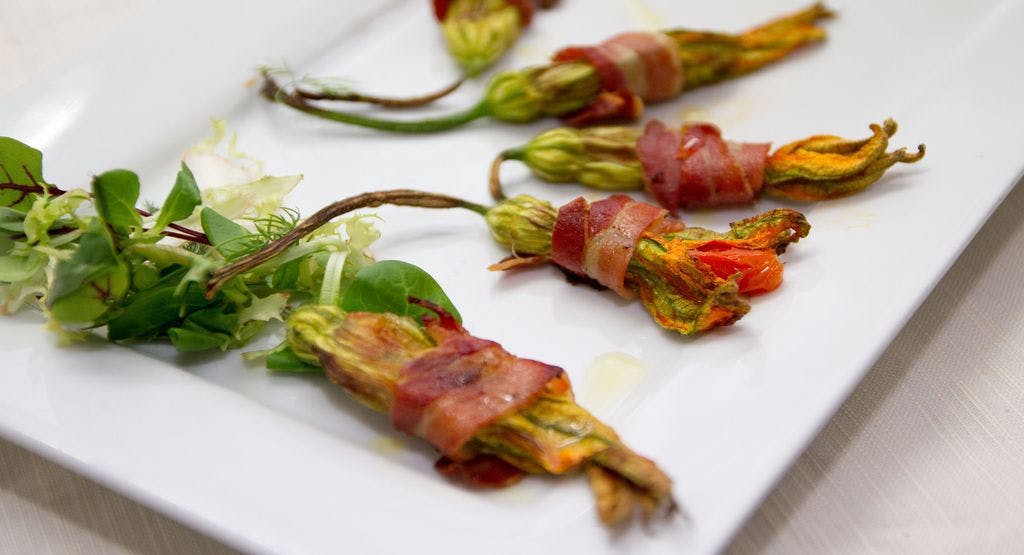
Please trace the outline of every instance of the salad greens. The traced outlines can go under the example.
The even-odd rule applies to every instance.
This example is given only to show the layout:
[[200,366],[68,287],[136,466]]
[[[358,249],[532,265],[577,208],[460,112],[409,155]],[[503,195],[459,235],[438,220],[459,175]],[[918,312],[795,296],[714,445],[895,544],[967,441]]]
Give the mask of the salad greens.
[[[44,313],[50,328],[69,340],[103,327],[110,341],[167,340],[182,352],[235,348],[250,342],[270,320],[283,321],[292,307],[309,302],[336,305],[345,309],[419,315],[422,309],[407,302],[410,295],[435,302],[457,315],[454,306],[435,281],[421,269],[400,261],[375,262],[367,248],[379,237],[372,216],[359,215],[326,223],[256,267],[230,280],[208,299],[205,280],[217,269],[260,250],[301,223],[298,211],[281,206],[285,195],[301,180],[301,176],[266,176],[258,162],[237,150],[232,137],[223,151],[224,123],[214,122],[214,136],[186,153],[169,194],[154,212],[139,207],[141,186],[137,173],[119,168],[94,176],[89,187],[64,189],[43,180],[42,152],[11,138],[0,137],[0,310],[10,314],[30,305]],[[283,346],[264,352],[268,368],[303,372],[312,369]]]

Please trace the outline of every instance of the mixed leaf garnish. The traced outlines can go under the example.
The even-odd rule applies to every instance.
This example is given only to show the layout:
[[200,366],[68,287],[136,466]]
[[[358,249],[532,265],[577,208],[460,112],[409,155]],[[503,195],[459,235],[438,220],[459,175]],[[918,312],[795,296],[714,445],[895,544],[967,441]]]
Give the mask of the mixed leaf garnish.
[[[372,216],[358,215],[318,225],[302,239],[252,269],[225,282],[215,295],[206,296],[205,283],[212,272],[259,250],[302,224],[298,212],[280,205],[285,195],[301,180],[301,176],[264,176],[260,164],[236,150],[232,139],[223,153],[217,152],[224,139],[223,123],[216,123],[214,137],[186,153],[171,190],[156,210],[140,208],[141,183],[136,173],[119,168],[94,176],[88,188],[62,188],[44,181],[41,152],[14,139],[0,137],[0,300],[3,312],[13,313],[27,306],[41,309],[51,328],[69,340],[93,329],[103,329],[112,341],[164,339],[183,352],[233,348],[246,344],[271,320],[283,321],[292,308],[307,301],[350,309],[416,315],[422,310],[405,302],[409,295],[430,300],[457,313],[436,282],[418,267],[395,261],[375,263],[367,249],[379,236]],[[270,351],[269,366],[286,369],[294,363],[283,348]]]

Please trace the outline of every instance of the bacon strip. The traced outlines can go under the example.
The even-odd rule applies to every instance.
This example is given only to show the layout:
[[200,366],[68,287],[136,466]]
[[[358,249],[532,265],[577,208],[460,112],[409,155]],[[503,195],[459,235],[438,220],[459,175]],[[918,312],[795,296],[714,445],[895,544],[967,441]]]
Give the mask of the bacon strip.
[[433,8],[435,15],[436,19],[443,22],[452,1],[453,0],[433,0]]
[[683,85],[683,76],[680,58],[676,51],[676,43],[664,33],[648,32],[629,32],[617,35],[601,44],[604,48],[617,53],[616,57],[625,74],[631,90],[645,101],[656,102],[673,98],[681,92]]
[[560,208],[555,223],[552,236],[552,253],[551,258],[553,262],[569,271],[578,275],[584,275],[583,266],[583,254],[587,239],[587,232],[589,228],[589,205],[582,197],[578,197]]
[[635,148],[644,168],[646,188],[660,205],[674,212],[680,203],[680,165],[676,157],[681,141],[679,133],[656,119],[648,122]]
[[709,123],[687,123],[677,133],[658,121],[648,123],[637,145],[637,152],[644,169],[646,187],[659,203],[674,214],[679,207],[694,208],[752,202],[762,188],[768,151],[771,146],[767,143],[740,143],[723,141],[719,128]]
[[[521,11],[522,17],[522,26],[524,27],[530,24],[535,10],[533,0],[505,0],[511,5],[515,6]],[[443,22],[451,5],[453,0],[433,0],[433,9],[437,20]]]
[[482,428],[530,403],[548,382],[562,375],[562,368],[513,356],[496,343],[471,336],[443,309],[425,301],[416,302],[437,312],[438,317],[425,319],[425,328],[437,343],[436,347],[403,366],[399,375],[389,416],[396,429],[425,439],[449,458],[458,461],[463,460],[462,447]]
[[649,204],[635,201],[625,195],[620,194],[589,204],[581,196],[559,209],[552,237],[552,261],[571,272],[592,278],[625,298],[631,298],[634,294],[624,284],[628,266],[638,242],[645,231],[657,233],[681,228],[681,223],[674,220],[666,220],[667,211]]
[[595,46],[576,46],[562,49],[553,56],[554,62],[573,62],[584,61],[593,65],[598,74],[603,91],[591,104],[578,111],[568,115],[564,118],[570,125],[583,125],[611,119],[634,119],[642,115],[643,101],[659,101],[677,96],[683,87],[683,74],[675,43],[670,37],[661,33],[651,32],[633,32],[617,35]]
[[517,482],[526,475],[524,471],[496,457],[487,455],[477,455],[465,461],[456,461],[444,456],[437,460],[434,467],[438,472],[450,479],[470,487],[481,488],[504,488]]

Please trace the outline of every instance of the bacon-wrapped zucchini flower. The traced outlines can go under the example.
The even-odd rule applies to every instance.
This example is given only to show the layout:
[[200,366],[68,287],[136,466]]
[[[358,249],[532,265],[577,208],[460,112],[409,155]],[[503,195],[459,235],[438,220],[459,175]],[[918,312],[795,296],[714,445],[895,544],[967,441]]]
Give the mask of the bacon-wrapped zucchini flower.
[[769,143],[742,143],[724,140],[719,129],[710,123],[688,122],[676,131],[657,120],[650,121],[642,131],[630,127],[558,128],[542,133],[524,145],[503,151],[492,165],[490,179],[491,194],[497,201],[504,198],[499,179],[500,164],[505,160],[520,160],[541,180],[558,183],[575,182],[598,189],[616,191],[645,189],[662,206],[674,213],[681,207],[687,209],[749,203],[764,195],[798,201],[816,201],[848,196],[866,189],[896,163],[913,163],[924,157],[925,145],[912,153],[903,148],[887,152],[889,141],[898,128],[895,121],[887,119],[882,125],[872,124],[870,138],[849,140],[830,135],[817,135],[784,145],[769,155]]
[[590,479],[601,521],[609,525],[623,524],[639,509],[646,519],[674,508],[670,479],[650,460],[631,451],[611,429],[575,402],[568,378],[561,368],[511,355],[497,343],[472,336],[448,313],[430,302],[410,300],[435,312],[435,316],[425,318],[423,327],[412,318],[387,313],[345,312],[332,305],[308,306],[296,310],[287,321],[287,342],[301,359],[323,367],[329,379],[376,412],[386,413],[397,430],[426,440],[443,455],[435,467],[444,474],[473,486],[498,487],[512,484],[526,474],[562,475],[584,471]]
[[216,271],[208,282],[208,296],[227,281],[264,263],[295,241],[335,217],[357,209],[385,204],[440,208],[464,208],[484,216],[493,238],[513,254],[490,269],[507,270],[552,262],[573,278],[611,289],[624,298],[639,298],[658,325],[688,335],[733,323],[750,310],[746,296],[771,291],[781,283],[783,270],[777,256],[808,233],[810,227],[803,215],[791,209],[777,209],[731,224],[728,232],[720,233],[700,228],[686,228],[682,222],[670,217],[665,209],[618,194],[590,204],[580,197],[558,209],[544,201],[524,195],[505,200],[490,208],[446,195],[407,190],[393,190],[359,195],[334,203],[315,213],[290,232],[257,253]]
[[591,203],[579,197],[556,210],[547,203],[523,194],[500,203],[486,215],[493,238],[515,254],[490,268],[504,271],[550,261],[571,275],[611,289],[624,298],[638,298],[660,326],[687,335],[734,323],[750,310],[745,296],[773,291],[782,283],[783,269],[777,255],[785,251],[788,245],[806,236],[810,227],[803,215],[790,209],[777,209],[731,224],[729,232],[719,233],[701,228],[686,228],[681,221],[668,217],[667,210],[619,194]]
[[526,122],[549,116],[560,117],[571,125],[579,126],[612,120],[630,120],[640,118],[644,103],[668,100],[687,90],[746,74],[779,60],[801,46],[825,39],[825,33],[815,22],[832,14],[824,6],[815,4],[798,12],[735,35],[687,30],[673,30],[662,32],[631,32],[617,35],[597,45],[568,47],[557,52],[549,64],[500,73],[492,79],[482,100],[467,110],[435,119],[394,121],[356,113],[338,111],[310,102],[330,97],[310,95],[301,90],[282,88],[270,74],[264,74],[263,97],[314,116],[349,124],[396,132],[419,133],[446,130],[486,116],[509,122]]

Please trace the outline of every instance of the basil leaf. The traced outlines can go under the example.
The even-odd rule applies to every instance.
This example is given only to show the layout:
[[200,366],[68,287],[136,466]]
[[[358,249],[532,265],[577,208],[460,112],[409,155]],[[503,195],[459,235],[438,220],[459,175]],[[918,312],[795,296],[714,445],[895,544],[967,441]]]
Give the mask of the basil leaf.
[[80,289],[84,285],[99,278],[121,266],[114,249],[111,237],[99,220],[93,219],[84,233],[80,236],[78,246],[69,258],[58,261],[54,271],[55,279],[51,290],[47,297],[47,303],[50,308],[58,301]]
[[[24,186],[29,187],[43,185],[42,168],[42,152],[10,137],[0,137],[0,182],[16,186]],[[23,210],[29,208],[36,194],[11,188],[0,191],[0,206]]]
[[128,170],[119,169],[105,172],[95,177],[92,183],[92,188],[97,212],[104,222],[114,229],[118,234],[127,235],[131,227],[141,227],[142,223],[141,217],[134,207],[139,197],[140,185],[138,177],[135,173]]
[[341,308],[347,311],[362,311],[382,313],[392,313],[403,316],[420,316],[432,314],[432,312],[407,301],[410,296],[429,301],[441,306],[461,322],[461,317],[450,300],[438,284],[428,273],[416,266],[402,261],[391,260],[378,262],[363,268],[357,273],[342,299]]
[[247,229],[208,207],[204,207],[200,213],[200,221],[202,229],[213,246],[227,259],[231,259],[250,250],[249,242],[244,239],[252,234]]
[[193,174],[186,164],[182,161],[180,170],[177,175],[175,183],[158,214],[155,229],[162,230],[171,223],[189,217],[197,206],[201,204],[201,195]]
[[265,364],[268,369],[277,371],[297,373],[323,373],[323,369],[317,366],[308,363],[299,358],[288,345],[270,352],[265,359]]

